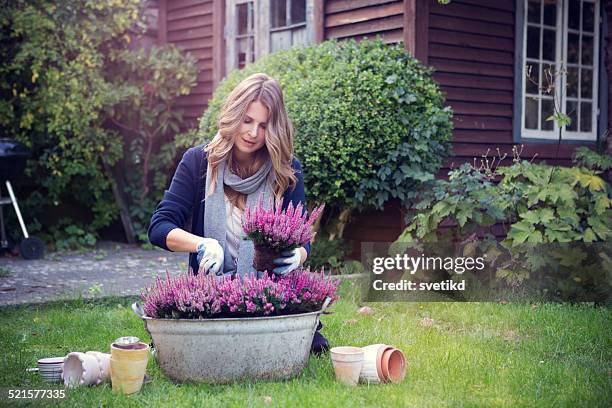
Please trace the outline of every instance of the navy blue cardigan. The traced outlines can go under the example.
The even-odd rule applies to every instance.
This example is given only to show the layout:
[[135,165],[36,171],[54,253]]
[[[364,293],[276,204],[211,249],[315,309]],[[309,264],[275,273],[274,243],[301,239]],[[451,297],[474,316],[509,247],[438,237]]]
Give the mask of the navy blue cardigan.
[[[166,250],[170,250],[166,244],[166,239],[169,232],[176,228],[181,228],[199,236],[204,236],[204,206],[207,159],[203,144],[191,148],[185,152],[174,175],[169,188],[165,193],[163,198],[154,211],[148,230],[148,236],[151,243]],[[283,208],[287,207],[290,201],[296,206],[299,202],[305,207],[305,198],[303,177],[299,161],[295,157],[291,163],[298,181],[294,188],[288,188],[283,195]],[[196,253],[190,253],[189,260],[189,265],[197,274],[198,268]],[[305,244],[305,249],[310,252],[310,244]]]

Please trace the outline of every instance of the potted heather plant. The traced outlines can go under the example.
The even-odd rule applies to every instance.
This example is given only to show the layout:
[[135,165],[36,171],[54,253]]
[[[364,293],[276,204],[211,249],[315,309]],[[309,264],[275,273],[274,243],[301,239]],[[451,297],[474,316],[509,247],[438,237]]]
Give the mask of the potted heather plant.
[[258,279],[255,275],[218,278],[212,275],[200,274],[184,274],[174,277],[158,278],[152,287],[145,289],[141,296],[144,305],[134,303],[133,310],[143,320],[155,346],[157,359],[164,373],[174,381],[200,381],[210,383],[227,383],[245,379],[286,379],[298,375],[307,363],[311,344],[321,313],[336,297],[338,281],[325,276],[323,272],[313,273],[306,269],[301,268],[286,275],[280,276],[265,273]]
[[257,271],[272,271],[275,265],[272,261],[280,256],[282,252],[294,249],[304,245],[313,239],[313,231],[312,226],[321,214],[324,208],[324,204],[316,208],[308,215],[301,203],[294,207],[291,201],[286,210],[282,210],[282,199],[279,205],[275,208],[271,199],[266,210],[263,204],[263,200],[261,197],[256,208],[252,209],[247,208],[244,215],[243,229],[248,238],[253,241],[255,250],[253,265]]

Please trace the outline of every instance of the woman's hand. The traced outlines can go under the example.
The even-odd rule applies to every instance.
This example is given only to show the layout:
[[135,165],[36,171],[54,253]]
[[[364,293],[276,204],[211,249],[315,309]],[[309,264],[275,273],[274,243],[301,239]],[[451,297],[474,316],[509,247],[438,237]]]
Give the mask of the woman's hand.
[[281,253],[282,257],[274,259],[274,263],[280,266],[273,269],[273,272],[277,274],[282,275],[286,274],[296,269],[303,264],[306,259],[307,255],[306,250],[302,247],[293,250],[285,251]]
[[197,261],[199,265],[198,273],[202,272],[207,273],[213,273],[218,276],[223,273],[224,254],[223,249],[217,240],[210,238],[203,238],[197,247]]

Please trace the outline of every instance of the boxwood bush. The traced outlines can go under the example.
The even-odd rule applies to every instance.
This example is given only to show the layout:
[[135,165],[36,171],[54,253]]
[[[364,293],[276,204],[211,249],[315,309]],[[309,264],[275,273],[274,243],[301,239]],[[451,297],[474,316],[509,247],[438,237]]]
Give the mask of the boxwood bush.
[[[295,130],[295,153],[302,163],[308,200],[312,202],[323,202],[338,208],[351,208],[380,207],[391,198],[407,199],[417,183],[433,178],[447,152],[452,129],[450,108],[444,107],[442,94],[431,76],[431,71],[405,51],[402,45],[386,45],[378,41],[330,41],[307,47],[299,47],[269,55],[239,71],[234,71],[218,86],[200,123],[197,141],[210,140],[217,131],[220,110],[227,95],[242,80],[255,72],[263,72],[277,79],[283,88],[286,106]],[[193,144],[197,140],[182,140],[186,144]]]

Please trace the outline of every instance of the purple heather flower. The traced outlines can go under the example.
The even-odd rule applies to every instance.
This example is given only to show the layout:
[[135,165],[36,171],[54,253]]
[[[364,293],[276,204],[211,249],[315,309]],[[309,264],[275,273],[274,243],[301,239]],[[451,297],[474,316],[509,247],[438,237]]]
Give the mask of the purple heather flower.
[[271,198],[267,210],[263,206],[263,198],[260,197],[256,208],[245,211],[243,223],[243,229],[246,235],[257,245],[263,245],[275,250],[280,251],[291,249],[304,245],[312,240],[313,235],[312,226],[319,217],[324,209],[324,204],[314,209],[309,216],[300,202],[294,207],[293,202],[289,202],[286,210],[282,210],[282,201],[275,207]]
[[260,279],[253,276],[231,278],[227,276],[220,280],[213,276],[189,273],[172,278],[167,274],[165,280],[158,277],[151,288],[146,288],[141,295],[147,315],[156,318],[205,318],[276,315],[300,313],[319,310],[328,296],[335,300],[338,281],[326,277],[323,272],[313,273],[306,269],[301,268],[289,274],[280,277],[266,274]]

